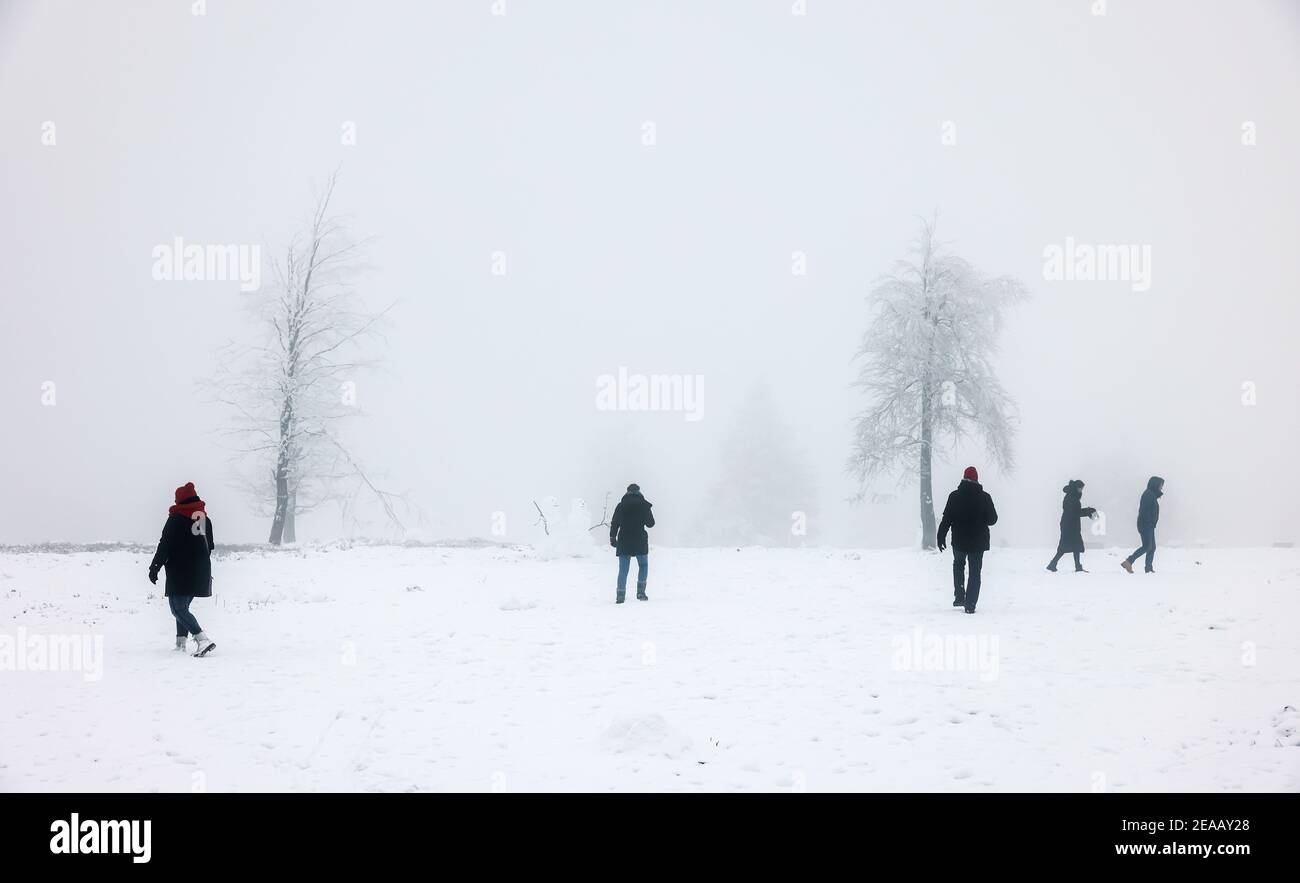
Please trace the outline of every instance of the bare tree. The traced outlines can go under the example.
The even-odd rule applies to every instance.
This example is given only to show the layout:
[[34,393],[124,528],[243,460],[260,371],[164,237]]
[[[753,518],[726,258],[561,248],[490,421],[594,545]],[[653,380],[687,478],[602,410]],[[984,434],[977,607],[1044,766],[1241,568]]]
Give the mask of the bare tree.
[[871,396],[871,405],[857,417],[854,442],[847,469],[859,482],[859,500],[876,477],[900,472],[900,483],[914,468],[918,477],[922,548],[932,548],[936,540],[932,485],[932,457],[970,434],[980,435],[994,463],[1007,470],[1014,466],[1015,407],[991,366],[1006,307],[1027,297],[1024,285],[1014,277],[985,275],[935,239],[935,221],[924,221],[912,248],[912,259],[898,262],[893,274],[877,280],[868,298],[874,318],[855,357],[863,363],[855,385]]
[[254,346],[231,344],[222,352],[210,384],[217,400],[232,408],[236,419],[226,435],[236,440],[236,460],[253,471],[243,473],[244,483],[254,499],[271,515],[270,544],[295,541],[297,515],[328,502],[339,504],[346,517],[363,492],[378,501],[388,522],[402,528],[398,513],[401,496],[381,488],[340,437],[341,424],[362,414],[355,405],[355,377],[375,361],[364,355],[365,345],[376,338],[386,310],[377,314],[363,311],[352,281],[360,271],[365,241],[353,240],[343,220],[330,212],[338,174],[330,176],[303,230],[290,241],[280,260],[272,260],[272,284],[253,294],[252,309],[263,339]]

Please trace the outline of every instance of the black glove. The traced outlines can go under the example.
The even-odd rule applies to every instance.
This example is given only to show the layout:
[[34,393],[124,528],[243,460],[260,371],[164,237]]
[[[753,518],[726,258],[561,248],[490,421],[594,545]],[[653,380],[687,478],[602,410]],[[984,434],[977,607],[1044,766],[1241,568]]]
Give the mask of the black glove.
[[148,574],[149,579],[151,583],[156,585],[158,578],[158,572],[155,568],[150,568]]
[[610,543],[611,547],[617,547],[617,543],[615,538],[611,537],[610,539]]
[[943,539],[937,541],[937,547],[940,552],[946,551],[947,546]]
[[1089,517],[1093,517],[1096,513],[1096,509],[1091,507],[1087,507],[1082,510],[1082,515]]

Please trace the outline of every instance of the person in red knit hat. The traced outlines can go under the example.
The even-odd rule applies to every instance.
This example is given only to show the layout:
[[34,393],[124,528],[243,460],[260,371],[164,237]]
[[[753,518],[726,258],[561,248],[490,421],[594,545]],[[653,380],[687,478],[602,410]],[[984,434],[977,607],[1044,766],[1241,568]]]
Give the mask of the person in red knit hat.
[[[940,551],[945,550],[948,531],[952,529],[954,596],[953,607],[964,607],[966,613],[974,614],[980,591],[983,555],[990,547],[989,527],[997,522],[997,514],[991,497],[979,483],[977,469],[968,465],[958,488],[949,495],[937,532],[937,544]],[[969,582],[964,578],[967,562],[970,569]]]
[[175,504],[170,507],[157,550],[149,566],[149,580],[156,585],[159,569],[166,569],[165,592],[176,626],[176,650],[186,651],[188,636],[193,635],[196,645],[195,656],[204,657],[216,647],[189,610],[194,597],[211,597],[211,553],[215,548],[211,520],[206,511],[206,503],[198,496],[193,482],[177,487],[174,494]]

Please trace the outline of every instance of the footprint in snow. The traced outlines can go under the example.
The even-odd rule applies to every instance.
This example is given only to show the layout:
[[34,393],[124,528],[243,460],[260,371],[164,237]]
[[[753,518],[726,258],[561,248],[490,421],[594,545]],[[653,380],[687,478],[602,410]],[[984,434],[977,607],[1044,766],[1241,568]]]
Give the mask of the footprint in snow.
[[1284,706],[1282,710],[1273,716],[1272,721],[1276,736],[1275,745],[1279,747],[1300,747],[1300,713],[1293,706]]

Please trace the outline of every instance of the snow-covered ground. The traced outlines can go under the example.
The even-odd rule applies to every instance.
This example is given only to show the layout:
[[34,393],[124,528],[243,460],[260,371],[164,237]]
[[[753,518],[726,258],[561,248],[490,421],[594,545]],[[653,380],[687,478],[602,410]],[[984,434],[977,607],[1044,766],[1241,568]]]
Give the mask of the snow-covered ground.
[[[207,659],[173,652],[173,624],[159,591],[146,582],[147,551],[0,552],[0,789],[7,790],[1066,790],[1298,790],[1300,778],[1300,550],[1159,550],[1156,575],[1122,573],[1118,550],[1088,552],[1089,574],[1045,573],[1043,549],[989,552],[980,611],[971,617],[951,607],[949,557],[912,551],[653,549],[649,602],[613,605],[613,555],[545,560],[527,548],[329,546],[288,551],[235,550],[215,563],[216,596],[193,607],[219,648]],[[41,653],[85,637],[75,671],[41,670]]]

